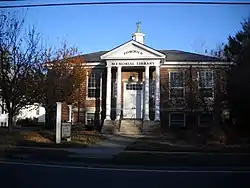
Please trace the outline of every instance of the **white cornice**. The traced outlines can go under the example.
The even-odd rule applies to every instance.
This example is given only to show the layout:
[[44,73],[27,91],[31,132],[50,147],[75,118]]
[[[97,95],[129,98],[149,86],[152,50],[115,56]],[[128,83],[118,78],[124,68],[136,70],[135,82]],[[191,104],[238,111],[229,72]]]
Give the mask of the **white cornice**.
[[210,66],[217,65],[234,65],[234,63],[232,62],[225,62],[221,61],[220,63],[220,61],[214,62],[208,62],[202,61],[198,62],[192,61],[166,61],[161,65],[212,65]]

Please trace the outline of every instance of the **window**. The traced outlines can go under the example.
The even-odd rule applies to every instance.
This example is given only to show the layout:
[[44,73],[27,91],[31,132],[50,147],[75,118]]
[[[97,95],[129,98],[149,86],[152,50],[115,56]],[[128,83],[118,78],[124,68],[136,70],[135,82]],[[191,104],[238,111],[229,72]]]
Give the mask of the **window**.
[[150,83],[150,93],[152,98],[154,98],[155,92],[155,80],[151,80]]
[[100,78],[98,74],[99,73],[92,73],[88,75],[88,80],[87,85],[88,83],[87,87],[88,85],[87,96],[89,98],[99,98],[100,96]]
[[89,125],[94,125],[95,123],[95,113],[86,113],[86,124]]
[[211,71],[201,71],[198,73],[199,79],[199,88],[201,96],[207,98],[213,97],[213,72]]
[[199,126],[204,127],[210,126],[213,122],[214,118],[212,114],[208,113],[202,113],[204,114],[200,114],[198,118],[199,124]]
[[143,85],[142,84],[132,83],[128,83],[126,86],[126,90],[142,90],[143,89]]
[[112,94],[113,97],[117,97],[117,82],[114,78],[114,80],[112,80],[113,87]]
[[171,99],[172,98],[183,98],[184,96],[184,73],[182,72],[170,72],[169,80],[170,94],[169,93]]
[[185,125],[185,115],[186,114],[182,113],[172,112],[174,113],[170,113],[169,118],[169,126],[178,127],[184,127]]

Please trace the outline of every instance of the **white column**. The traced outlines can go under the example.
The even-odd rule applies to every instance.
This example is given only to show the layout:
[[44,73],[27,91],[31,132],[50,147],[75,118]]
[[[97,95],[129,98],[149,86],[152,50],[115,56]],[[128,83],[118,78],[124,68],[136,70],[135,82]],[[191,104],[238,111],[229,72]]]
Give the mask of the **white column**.
[[156,74],[155,89],[155,121],[160,121],[160,67],[158,66],[156,66]]
[[117,94],[116,109],[116,119],[118,120],[120,119],[121,111],[121,86],[122,80],[121,71],[121,67],[117,67]]
[[57,106],[56,104],[57,108],[56,113],[56,142],[57,144],[61,142],[61,117],[62,107],[62,103],[60,102],[56,102]]
[[67,121],[72,122],[72,105],[68,105],[69,111],[69,120]]
[[146,66],[145,69],[145,84],[144,88],[145,86],[144,93],[145,91],[144,96],[144,120],[149,120],[149,66]]
[[106,120],[110,120],[111,118],[110,119],[111,107],[111,67],[107,67],[107,81],[106,86],[107,84],[106,91]]

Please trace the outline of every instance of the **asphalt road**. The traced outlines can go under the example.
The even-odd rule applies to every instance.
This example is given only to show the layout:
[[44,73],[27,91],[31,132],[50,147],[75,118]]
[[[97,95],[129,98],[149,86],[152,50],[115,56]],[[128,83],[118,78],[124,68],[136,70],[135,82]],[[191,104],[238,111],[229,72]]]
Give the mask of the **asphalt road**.
[[215,188],[230,187],[250,187],[250,171],[222,171],[218,169],[214,171],[198,171],[194,169],[186,170],[143,170],[121,169],[88,168],[77,166],[64,166],[36,164],[31,164],[10,162],[0,161],[0,177],[1,187],[20,188],[61,188],[68,187],[66,188],[82,187],[101,188],[105,187],[126,188],[134,188],[132,187],[141,188],[157,188],[162,187],[166,188],[173,187],[200,187],[204,188],[211,187]]

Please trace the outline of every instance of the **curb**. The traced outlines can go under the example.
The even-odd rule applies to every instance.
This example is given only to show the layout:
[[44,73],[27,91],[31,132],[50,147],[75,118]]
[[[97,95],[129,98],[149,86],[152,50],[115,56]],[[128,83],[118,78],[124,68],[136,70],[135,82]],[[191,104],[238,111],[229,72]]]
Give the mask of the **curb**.
[[7,148],[22,149],[29,149],[44,150],[64,150],[79,149],[84,149],[87,147],[83,148],[74,147],[72,148],[65,148],[61,147],[63,148],[57,147],[59,148],[53,147],[46,147],[40,146],[42,147],[34,146],[14,146],[10,145],[8,146],[4,145],[0,145],[0,148]]
[[66,167],[71,167],[91,169],[105,170],[106,169],[113,170],[111,169],[124,170],[144,170],[148,171],[153,170],[176,171],[193,171],[191,172],[200,171],[212,172],[225,171],[230,171],[230,173],[234,171],[237,171],[250,173],[250,166],[197,166],[161,166],[157,165],[153,166],[152,165],[146,166],[147,165],[126,164],[115,164],[109,163],[103,164],[105,163],[101,163],[77,162],[70,162],[64,163],[67,161],[64,161],[60,162],[56,161],[28,160],[26,159],[18,159],[0,158],[0,163],[17,163],[30,165],[45,166],[50,166],[48,165],[54,166],[59,165],[57,166],[68,168]]
[[132,153],[137,154],[135,153],[142,154],[158,154],[175,155],[249,155],[250,157],[250,152],[228,152],[214,151],[210,152],[202,151],[198,152],[196,151],[170,151],[166,152],[162,151],[152,151],[138,150],[132,151],[134,150],[126,150],[122,152],[125,153]]
[[[241,152],[233,151],[235,152],[225,151],[227,152],[219,151],[166,151],[156,151],[138,150],[125,150],[120,153],[126,153],[137,154],[135,153],[142,154],[156,154],[175,155],[250,155],[250,151]],[[61,151],[66,151],[70,152],[75,153],[75,152],[71,150],[83,150],[87,148],[88,147],[83,148],[79,148],[75,147],[71,148],[61,148],[43,147],[24,146],[10,146],[0,145],[0,148],[4,148],[23,149],[27,149],[42,150]],[[98,159],[104,159],[98,156],[100,156],[100,154],[94,153],[86,153],[86,158],[91,158],[95,159],[100,158]],[[81,155],[83,158],[85,154],[81,154]],[[90,156],[92,157],[87,157]]]

